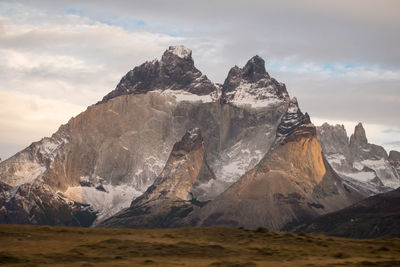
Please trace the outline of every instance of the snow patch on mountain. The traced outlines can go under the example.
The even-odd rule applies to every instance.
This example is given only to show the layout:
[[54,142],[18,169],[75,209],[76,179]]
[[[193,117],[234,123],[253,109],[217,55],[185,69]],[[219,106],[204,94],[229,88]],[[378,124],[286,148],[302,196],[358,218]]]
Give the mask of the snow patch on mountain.
[[116,213],[121,210],[130,206],[132,200],[144,193],[136,190],[134,186],[126,184],[114,186],[109,184],[102,184],[102,190],[97,189],[96,187],[80,186],[69,187],[63,194],[67,197],[75,201],[86,204],[90,204],[92,208],[98,212],[98,216],[96,220],[97,222],[112,215]]
[[40,154],[41,154],[46,158],[53,162],[57,154],[57,152],[61,146],[68,143],[68,139],[64,138],[59,138],[53,137],[55,138],[43,138],[39,144],[38,149]]
[[6,180],[4,180],[4,182],[11,186],[19,186],[23,184],[30,183],[31,183],[36,179],[42,175],[46,170],[46,168],[38,163],[36,162],[31,161],[27,161],[27,162],[19,167],[16,171],[13,176]]
[[326,156],[327,159],[330,164],[334,166],[343,164],[343,163],[346,159],[344,155],[339,153],[334,153],[336,154],[331,154]]
[[179,57],[183,59],[190,58],[192,53],[192,51],[191,50],[187,48],[182,45],[178,45],[180,46],[170,46],[168,50],[170,52]]
[[222,168],[216,170],[216,176],[225,182],[230,183],[234,182],[247,171],[256,165],[260,161],[264,154],[260,150],[256,150],[252,149],[241,141],[239,141],[224,153],[224,156],[221,162]]
[[206,103],[213,102],[217,99],[215,94],[203,95],[199,95],[195,94],[182,90],[172,90],[168,89],[163,91],[160,90],[156,91],[152,91],[158,93],[164,96],[168,96],[173,98],[178,102],[186,101],[189,102],[199,102]]
[[387,154],[383,147],[368,143],[365,132],[361,123],[356,126],[354,133],[349,140],[343,125],[330,125],[325,122],[322,126],[318,127],[318,138],[322,145],[327,160],[343,180],[355,186],[360,190],[369,194],[373,194],[385,192],[396,188],[400,186],[400,177],[387,158]]
[[229,102],[238,106],[249,106],[253,108],[261,108],[280,104],[284,101],[278,97],[273,86],[271,85],[264,87],[259,87],[257,83],[250,83],[244,80],[243,79],[238,87],[234,91],[226,93],[226,96],[230,99]]
[[376,176],[374,172],[369,172],[363,171],[365,172],[356,172],[352,173],[338,172],[339,175],[347,176],[352,178],[358,181],[363,182],[368,182],[375,178]]

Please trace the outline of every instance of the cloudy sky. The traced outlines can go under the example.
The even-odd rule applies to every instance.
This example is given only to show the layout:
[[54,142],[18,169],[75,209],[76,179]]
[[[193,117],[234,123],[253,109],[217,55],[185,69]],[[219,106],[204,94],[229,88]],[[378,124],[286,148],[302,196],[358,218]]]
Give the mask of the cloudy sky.
[[364,123],[369,141],[382,145],[387,149],[400,149],[400,0],[349,0],[237,1],[179,1],[175,0],[163,1],[94,1],[84,0],[55,1],[51,0],[21,1],[0,0],[0,156],[3,160],[35,141],[56,131],[58,127],[96,102],[115,87],[121,77],[129,70],[145,61],[160,57],[167,46],[182,44],[192,49],[196,66],[213,81],[222,83],[232,65],[243,66],[249,58],[256,54],[264,57],[269,74],[285,83],[291,96],[296,96],[303,111],[308,111],[316,125],[325,121],[344,124],[349,133],[359,121]]

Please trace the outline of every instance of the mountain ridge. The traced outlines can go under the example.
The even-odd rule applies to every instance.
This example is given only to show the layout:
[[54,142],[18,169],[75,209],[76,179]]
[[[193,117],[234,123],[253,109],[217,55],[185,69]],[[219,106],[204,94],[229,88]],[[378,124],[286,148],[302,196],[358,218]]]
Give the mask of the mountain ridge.
[[354,132],[349,139],[343,125],[337,125],[333,126],[325,123],[321,126],[317,127],[318,137],[329,162],[342,179],[351,184],[368,195],[390,191],[400,186],[400,175],[396,167],[398,161],[392,158],[396,156],[396,151],[391,152],[392,156],[390,159],[384,147],[369,143],[364,129],[362,123],[358,123],[355,127]]
[[[194,225],[230,225],[252,227],[265,226],[275,230],[285,230],[321,215],[337,210],[361,200],[364,196],[355,186],[338,176],[323,153],[324,145],[318,140],[318,129],[312,123],[309,115],[301,111],[296,97],[290,98],[285,85],[270,77],[265,68],[265,60],[255,55],[242,68],[232,67],[223,85],[214,84],[196,68],[189,49],[181,46],[170,46],[160,59],[145,63],[128,72],[116,87],[100,101],[65,124],[50,138],[45,138],[0,164],[0,181],[6,182],[0,189],[0,210],[6,210],[11,206],[18,206],[22,213],[15,213],[16,219],[33,224],[38,223],[33,218],[56,208],[58,202],[40,210],[30,209],[38,201],[22,195],[22,199],[10,198],[9,193],[20,188],[37,188],[39,199],[41,191],[52,200],[59,199],[68,204],[68,213],[75,217],[76,212],[89,212],[92,226],[123,227],[172,227]],[[351,140],[352,147],[373,148],[360,128]],[[68,221],[55,221],[47,220],[48,224],[68,224]],[[397,162],[396,153],[392,154],[390,161]],[[365,154],[351,154],[349,149],[349,156],[361,157]]]
[[[147,189],[164,167],[174,143],[178,141],[188,129],[199,127],[205,139],[208,163],[218,179],[203,185],[202,192],[208,193],[202,197],[203,200],[212,199],[240,177],[244,172],[253,167],[272,145],[280,118],[287,109],[288,100],[277,97],[273,102],[259,108],[234,103],[224,104],[220,100],[220,87],[212,87],[213,91],[207,96],[189,92],[191,87],[181,91],[180,83],[175,84],[174,76],[161,75],[162,81],[156,79],[156,84],[167,85],[176,85],[176,87],[151,88],[137,87],[147,92],[127,94],[124,90],[122,94],[108,99],[90,107],[61,127],[53,136],[34,143],[28,148],[0,163],[0,181],[16,179],[22,184],[50,185],[54,195],[63,194],[68,200],[88,204],[98,212],[98,219],[103,219],[130,205],[133,198],[137,197]],[[205,77],[194,67],[190,53],[184,53],[183,58],[171,52],[175,48],[168,48],[160,62],[146,63],[142,65],[145,75],[149,70],[150,76],[143,75],[144,79],[138,83],[151,82],[148,78],[162,68],[163,73],[169,70],[178,72],[188,67],[190,81],[199,81],[201,92],[209,92],[209,81],[202,87]],[[156,65],[170,60],[176,62],[169,68],[166,64]],[[133,70],[127,77],[136,77]],[[27,173],[34,175],[28,179]],[[117,88],[124,88],[121,83]],[[139,82],[134,79],[129,81]]]

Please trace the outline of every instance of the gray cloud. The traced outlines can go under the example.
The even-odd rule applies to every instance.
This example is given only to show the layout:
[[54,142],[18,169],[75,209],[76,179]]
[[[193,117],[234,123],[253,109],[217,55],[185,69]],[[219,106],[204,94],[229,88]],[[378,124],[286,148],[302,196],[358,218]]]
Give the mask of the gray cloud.
[[391,145],[400,146],[400,140],[398,141],[388,142],[384,144],[388,145]]
[[[271,75],[286,83],[291,96],[297,96],[303,111],[307,111],[314,117],[386,125],[393,128],[400,126],[400,54],[397,49],[400,45],[400,17],[398,13],[400,2],[396,0],[371,1],[367,0],[304,1],[181,1],[177,0],[163,1],[101,1],[78,0],[62,1],[38,0],[34,2],[22,0],[17,2],[4,0],[0,5],[0,87],[0,91],[14,91],[40,96],[41,99],[59,101],[80,107],[93,104],[115,87],[120,78],[129,70],[147,60],[158,58],[169,45],[183,44],[191,48],[197,67],[215,82],[223,82],[230,68],[234,65],[243,66],[249,58],[256,54],[265,58]],[[66,121],[61,115],[52,119],[53,127]],[[348,65],[343,71],[335,69],[337,64]],[[321,69],[315,71],[310,68],[302,69],[308,64]],[[23,126],[10,130],[10,134],[19,130]],[[326,75],[324,67],[332,72]],[[29,139],[27,130],[24,141]],[[23,116],[25,122],[29,125],[29,120]]]
[[93,1],[70,1],[62,3],[58,1],[39,1],[35,5],[50,10],[68,9],[72,6],[76,9],[82,9],[83,14],[93,17],[102,17],[106,14],[115,14],[119,19],[114,23],[123,23],[123,19],[142,19],[147,22],[145,29],[164,32],[180,32],[187,36],[198,38],[209,38],[224,42],[227,48],[220,52],[238,60],[248,51],[264,51],[275,58],[293,57],[300,61],[317,61],[321,62],[342,61],[356,62],[366,64],[380,64],[385,67],[400,68],[400,54],[396,52],[400,44],[400,37],[397,33],[400,26],[400,20],[398,14],[400,3],[395,0],[373,1],[358,0],[348,1],[341,0],[317,2],[309,0],[295,1],[183,1],[176,0],[166,1]]

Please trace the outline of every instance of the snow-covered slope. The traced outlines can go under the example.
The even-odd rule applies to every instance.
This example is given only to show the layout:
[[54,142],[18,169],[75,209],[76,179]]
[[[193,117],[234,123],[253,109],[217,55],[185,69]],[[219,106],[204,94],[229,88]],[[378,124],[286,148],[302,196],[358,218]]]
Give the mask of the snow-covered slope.
[[327,159],[335,170],[341,177],[342,179],[351,184],[360,190],[370,195],[382,192],[386,192],[395,189],[400,186],[400,176],[393,163],[389,159],[387,154],[383,147],[368,143],[364,128],[361,123],[356,126],[354,134],[349,139],[343,126],[332,126],[326,123],[318,128],[318,137],[320,141]]

